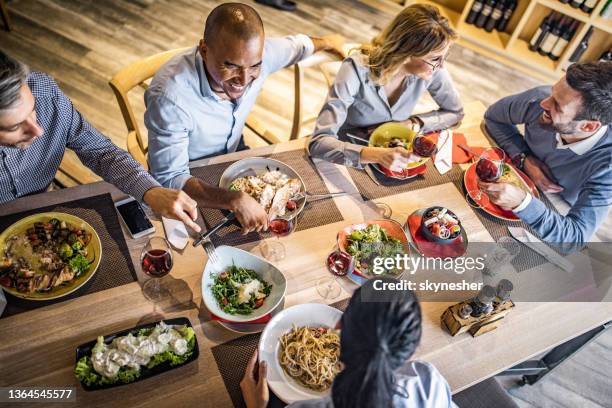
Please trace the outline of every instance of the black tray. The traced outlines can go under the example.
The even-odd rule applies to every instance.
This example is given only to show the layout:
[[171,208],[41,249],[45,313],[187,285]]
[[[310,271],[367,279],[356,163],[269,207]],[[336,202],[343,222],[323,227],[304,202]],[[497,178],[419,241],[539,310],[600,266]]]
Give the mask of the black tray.
[[[141,366],[141,374],[135,381],[128,383],[119,382],[112,384],[100,386],[90,386],[81,382],[81,385],[85,391],[92,391],[102,389],[112,388],[118,386],[132,384],[144,379],[160,374],[185,365],[195,360],[199,357],[199,348],[197,338],[195,338],[195,343],[192,355],[181,365],[171,366],[169,362],[165,362],[150,369],[145,366]],[[131,333],[135,335],[142,329],[155,327],[160,321],[149,323],[111,334],[104,337],[104,342],[108,345],[115,337],[125,336]],[[78,346],[76,349],[76,357],[75,366],[82,357],[87,356],[91,356],[91,351],[97,342],[97,339]],[[166,319],[162,320],[168,325],[185,325],[194,328],[188,318],[184,317],[178,318]]]

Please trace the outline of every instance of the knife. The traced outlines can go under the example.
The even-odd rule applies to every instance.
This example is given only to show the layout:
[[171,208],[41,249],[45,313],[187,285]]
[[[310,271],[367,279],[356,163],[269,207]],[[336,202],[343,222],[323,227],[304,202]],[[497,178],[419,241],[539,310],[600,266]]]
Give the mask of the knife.
[[213,227],[207,231],[199,235],[198,239],[193,242],[193,247],[197,247],[203,243],[208,237],[223,227],[231,222],[236,218],[235,213],[229,213],[226,217]]
[[572,272],[575,267],[575,265],[559,254],[524,228],[520,227],[512,227],[508,226],[508,231],[514,238],[545,258],[549,262],[559,267],[567,272]]
[[370,166],[366,164],[364,167],[364,170],[366,173],[375,184],[379,186],[381,185],[374,174],[373,171]]

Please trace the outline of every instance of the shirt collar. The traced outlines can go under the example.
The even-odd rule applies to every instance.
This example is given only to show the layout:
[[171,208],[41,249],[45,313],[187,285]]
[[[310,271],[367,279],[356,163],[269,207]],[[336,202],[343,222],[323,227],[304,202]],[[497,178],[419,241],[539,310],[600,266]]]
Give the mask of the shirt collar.
[[569,149],[573,151],[576,155],[582,155],[586,153],[592,149],[608,131],[608,125],[602,126],[599,130],[589,137],[586,138],[573,143],[564,144],[559,134],[560,133],[556,133],[557,145],[556,149]]
[[196,46],[195,59],[195,63],[197,72],[199,77],[200,85],[200,91],[203,97],[208,97],[213,98],[217,100],[221,98],[212,90],[209,83],[204,65],[203,59],[200,54],[198,49]]

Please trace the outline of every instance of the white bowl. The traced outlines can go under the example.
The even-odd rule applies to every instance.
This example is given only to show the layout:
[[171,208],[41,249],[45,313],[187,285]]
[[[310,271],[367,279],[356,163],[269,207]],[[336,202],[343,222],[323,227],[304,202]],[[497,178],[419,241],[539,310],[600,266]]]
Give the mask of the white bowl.
[[[246,322],[258,319],[266,315],[276,308],[284,298],[286,290],[286,280],[281,271],[272,264],[266,260],[241,249],[227,246],[220,246],[215,249],[219,260],[216,264],[208,261],[203,272],[202,283],[202,296],[205,305],[211,313],[223,319],[233,322],[239,323]],[[220,307],[212,291],[212,285],[216,275],[226,270],[231,265],[253,270],[264,280],[272,286],[270,294],[265,300],[262,306],[248,315],[235,315],[224,312]]]
[[284,372],[279,362],[280,346],[280,338],[292,329],[294,324],[298,326],[321,327],[334,328],[343,314],[340,310],[323,304],[315,303],[297,305],[284,310],[272,318],[262,333],[259,344],[259,361],[266,361],[268,365],[267,380],[271,390],[282,400],[288,404],[298,401],[325,397],[330,394],[331,388],[323,392],[316,391],[303,386]]

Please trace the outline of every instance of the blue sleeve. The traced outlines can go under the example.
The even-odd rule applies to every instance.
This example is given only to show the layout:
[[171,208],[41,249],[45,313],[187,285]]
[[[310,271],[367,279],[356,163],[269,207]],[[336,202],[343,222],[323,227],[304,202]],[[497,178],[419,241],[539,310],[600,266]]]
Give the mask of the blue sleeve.
[[586,182],[581,191],[576,202],[565,217],[560,214],[546,207],[542,201],[534,198],[525,209],[516,213],[522,220],[534,229],[543,240],[557,247],[561,251],[567,253],[581,249],[591,238],[594,233],[605,219],[612,203],[612,169],[607,169]]
[[529,123],[537,119],[542,110],[539,106],[540,102],[546,94],[546,86],[529,90],[522,93],[502,98],[488,108],[484,116],[486,129],[490,135],[503,150],[511,157],[521,152],[525,153],[529,152],[529,148],[522,135],[516,125],[521,124]]
[[265,41],[264,50],[264,65],[268,75],[284,68],[292,65],[310,56],[314,51],[314,45],[309,37],[302,34],[280,38],[270,38]]
[[144,117],[144,121],[148,131],[149,148],[148,159],[151,173],[156,180],[166,187],[181,190],[191,176],[189,170],[189,135],[192,128],[192,121],[190,115],[171,100],[165,96],[152,94],[149,89],[145,96],[147,107]]
[[85,166],[89,168],[105,180],[141,202],[145,194],[149,189],[160,186],[151,176],[129,153],[115,145],[112,141],[97,130],[76,110],[68,97],[61,90],[53,81],[55,90],[54,95],[60,114],[66,117],[64,123],[66,127],[66,146],[74,151]]

